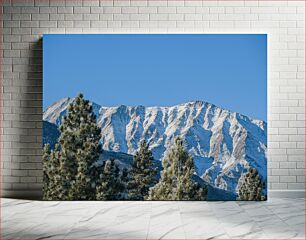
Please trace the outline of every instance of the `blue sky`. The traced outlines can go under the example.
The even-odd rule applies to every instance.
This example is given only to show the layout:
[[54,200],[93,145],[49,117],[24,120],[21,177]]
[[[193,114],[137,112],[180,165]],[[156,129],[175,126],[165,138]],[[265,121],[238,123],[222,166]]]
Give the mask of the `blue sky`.
[[85,98],[104,106],[131,105],[158,106],[169,106],[195,100],[207,101],[221,107],[266,121],[267,117],[267,36],[263,34],[137,34],[74,35],[48,34],[43,36],[43,84],[44,108],[64,97],[73,97],[79,92],[84,93]]

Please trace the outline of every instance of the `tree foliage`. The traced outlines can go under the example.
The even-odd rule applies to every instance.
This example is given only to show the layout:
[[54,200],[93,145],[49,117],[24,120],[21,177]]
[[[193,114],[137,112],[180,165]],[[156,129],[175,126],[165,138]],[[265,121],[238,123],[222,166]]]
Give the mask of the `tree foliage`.
[[[122,178],[127,176],[126,175],[126,171],[125,170],[121,175],[119,168],[115,163],[115,159],[109,159],[111,160],[104,161],[102,166],[100,176],[99,174],[99,179],[96,186],[96,200],[123,200],[126,198],[125,191],[125,185],[123,181],[122,182]],[[124,173],[125,176],[123,176],[123,173]]]
[[262,182],[261,178],[258,173],[258,171],[254,168],[250,168],[248,172],[242,176],[242,182],[238,190],[238,200],[247,201],[255,201],[266,200],[266,196],[263,193],[265,188],[265,184],[266,183]]
[[132,167],[129,174],[129,180],[127,185],[128,187],[128,196],[129,200],[144,200],[148,196],[149,190],[152,187],[157,183],[157,171],[154,167],[154,159],[152,153],[149,149],[149,145],[143,140],[140,144],[140,149],[133,158],[133,162]]
[[[54,200],[58,198],[62,200],[91,200],[95,198],[95,178],[93,178],[94,167],[93,163],[98,159],[101,152],[101,146],[99,143],[101,130],[96,123],[96,118],[92,110],[92,106],[89,101],[84,99],[82,94],[79,94],[70,105],[64,118],[59,128],[60,132],[59,143],[55,150],[51,151],[46,146],[43,157],[44,161],[45,178],[47,182],[45,198]],[[56,186],[52,186],[54,182]]]
[[43,172],[44,180],[43,195],[43,199],[48,200],[62,200],[63,198],[63,192],[62,179],[62,174],[60,170],[60,148],[59,144],[56,144],[54,150],[50,151],[50,147],[47,143],[44,148],[43,159]]
[[162,162],[163,168],[159,182],[152,188],[150,190],[148,199],[153,200],[206,200],[207,190],[206,188],[202,188],[199,184],[192,180],[195,170],[193,160],[190,154],[184,149],[182,140],[180,138],[176,138],[174,146],[168,153],[165,157]]

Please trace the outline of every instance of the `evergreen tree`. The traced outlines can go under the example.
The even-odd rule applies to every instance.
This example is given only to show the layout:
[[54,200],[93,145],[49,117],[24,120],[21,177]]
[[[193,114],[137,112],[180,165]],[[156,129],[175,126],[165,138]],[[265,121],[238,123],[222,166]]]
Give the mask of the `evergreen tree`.
[[[96,200],[122,200],[125,198],[124,194],[125,190],[125,186],[123,182],[122,181],[122,174],[120,174],[120,171],[114,159],[110,159],[103,162],[102,169],[100,170],[102,170],[99,176],[99,179],[96,186]],[[126,175],[126,171],[124,171],[125,173]]]
[[43,151],[43,155],[42,159],[43,163],[43,198],[44,200],[48,200],[49,199],[50,189],[49,191],[50,181],[50,157],[51,153],[50,146],[49,144],[45,144]]
[[263,193],[263,192],[265,188],[265,183],[263,183],[256,169],[254,168],[250,168],[248,172],[242,176],[242,182],[238,190],[238,200],[247,201],[255,201],[266,200],[266,197]]
[[61,183],[60,161],[60,149],[58,144],[55,145],[55,149],[51,151],[50,152],[50,148],[49,144],[46,144],[44,148],[43,159],[44,184],[43,195],[43,199],[46,200],[61,200],[63,195],[63,189]]
[[134,157],[132,167],[129,173],[128,188],[128,200],[143,200],[148,197],[149,189],[154,186],[157,182],[157,171],[154,167],[153,157],[152,153],[149,149],[149,145],[143,140],[140,144],[140,148]]
[[122,189],[121,193],[120,200],[124,200],[128,199],[128,186],[129,176],[129,172],[127,168],[123,168],[122,172],[121,173],[121,177]]
[[195,170],[193,160],[189,153],[184,149],[182,140],[178,137],[175,141],[175,145],[169,152],[162,161],[163,169],[160,180],[154,187],[150,189],[149,196],[148,200],[206,200],[207,190],[206,188],[202,188],[199,184],[192,180]]
[[101,152],[101,146],[99,143],[101,130],[96,123],[96,118],[93,112],[91,103],[87,100],[84,100],[83,95],[79,94],[68,108],[67,114],[63,119],[60,129],[60,135],[59,139],[60,147],[60,171],[61,175],[59,179],[62,191],[61,194],[63,200],[91,200],[95,198],[95,180],[92,176],[93,168],[93,163],[98,159]]

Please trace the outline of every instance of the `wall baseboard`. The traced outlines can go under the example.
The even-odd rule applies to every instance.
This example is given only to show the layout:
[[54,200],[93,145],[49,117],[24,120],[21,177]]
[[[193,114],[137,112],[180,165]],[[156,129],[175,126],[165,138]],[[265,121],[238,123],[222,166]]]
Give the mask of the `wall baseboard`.
[[305,190],[268,190],[268,199],[271,198],[305,198]]
[[[42,191],[40,190],[2,190],[1,195],[2,198],[14,198],[19,199],[38,200],[42,200]],[[305,190],[268,190],[268,199],[271,198],[305,198],[305,194],[306,194]]]

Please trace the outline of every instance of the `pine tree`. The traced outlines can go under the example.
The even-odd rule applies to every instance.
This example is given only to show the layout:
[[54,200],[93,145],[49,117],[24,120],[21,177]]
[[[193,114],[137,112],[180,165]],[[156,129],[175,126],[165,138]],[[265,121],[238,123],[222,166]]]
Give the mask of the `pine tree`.
[[120,174],[120,171],[114,159],[110,159],[103,162],[102,169],[100,170],[102,170],[99,176],[99,179],[96,186],[96,200],[123,200],[124,198],[125,186],[123,182],[122,181],[122,174]]
[[121,178],[122,190],[120,194],[120,199],[118,200],[124,200],[128,199],[128,186],[129,176],[129,172],[127,168],[123,168],[122,172],[121,173]]
[[266,200],[266,196],[263,193],[263,192],[265,188],[265,183],[263,183],[259,175],[257,170],[254,168],[250,168],[247,173],[242,176],[242,181],[240,186],[238,190],[238,200],[247,201],[257,201]]
[[61,175],[59,180],[62,190],[61,195],[63,200],[91,200],[95,198],[95,180],[92,176],[93,168],[93,163],[98,159],[101,152],[101,146],[99,143],[101,130],[96,123],[96,118],[93,112],[91,103],[88,100],[84,100],[83,95],[79,94],[68,108],[67,114],[63,119],[60,129],[60,135],[59,139],[60,147],[60,169]]
[[134,157],[132,167],[129,173],[128,188],[128,200],[143,200],[148,197],[149,189],[154,186],[157,182],[157,171],[154,167],[153,157],[152,153],[149,149],[149,145],[143,140],[140,144],[140,148]]
[[169,152],[162,161],[163,169],[160,180],[154,187],[150,189],[149,196],[148,200],[206,200],[207,189],[200,186],[199,184],[192,180],[195,170],[193,160],[190,154],[184,149],[182,140],[178,137],[175,141],[175,145]]
[[49,144],[45,144],[43,151],[43,155],[42,159],[43,163],[43,198],[44,200],[48,200],[49,199],[50,191],[49,193],[50,183],[50,157],[51,153],[50,146]]
[[61,200],[63,195],[63,188],[61,184],[61,180],[60,163],[60,149],[59,144],[56,144],[54,150],[50,151],[50,147],[47,143],[44,148],[43,161],[44,182],[43,199],[46,200]]

